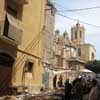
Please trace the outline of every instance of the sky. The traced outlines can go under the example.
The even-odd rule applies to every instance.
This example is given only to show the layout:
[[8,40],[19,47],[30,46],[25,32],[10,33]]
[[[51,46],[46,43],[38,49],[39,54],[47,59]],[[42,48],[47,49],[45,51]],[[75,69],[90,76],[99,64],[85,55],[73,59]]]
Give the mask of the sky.
[[[78,20],[88,23],[93,24],[99,26],[100,26],[100,8],[89,10],[80,11],[74,12],[67,12],[63,10],[66,10],[71,9],[84,8],[93,7],[100,6],[100,0],[51,0],[54,2],[55,6],[56,7],[58,11],[56,12],[55,23],[55,29],[59,29],[61,33],[62,34],[65,30],[69,33],[69,37],[71,32],[70,31],[70,30],[72,26],[76,24]],[[96,49],[96,58],[99,59],[100,59],[100,27],[96,27],[85,24],[80,22],[81,25],[84,26],[85,30],[85,37],[86,43],[90,43],[94,45]],[[77,19],[77,21],[70,20],[59,15],[57,14],[59,13],[72,18]]]

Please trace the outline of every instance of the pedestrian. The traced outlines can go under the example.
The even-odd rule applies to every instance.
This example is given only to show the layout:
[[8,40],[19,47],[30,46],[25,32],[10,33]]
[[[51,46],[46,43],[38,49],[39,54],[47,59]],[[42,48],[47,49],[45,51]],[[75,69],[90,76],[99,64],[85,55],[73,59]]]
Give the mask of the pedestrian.
[[56,87],[57,75],[55,75],[53,79],[53,88],[56,89]]
[[89,96],[88,100],[99,100],[99,95],[98,94],[99,90],[98,92],[97,82],[94,78],[92,81],[92,88],[89,94]]
[[82,80],[78,78],[74,80],[73,83],[72,92],[71,90],[72,94],[72,100],[83,100],[83,91]]
[[77,81],[76,86],[76,96],[77,100],[83,100],[83,92],[82,79],[80,77]]
[[7,96],[3,99],[6,100],[19,100],[14,96]]
[[60,75],[58,83],[58,87],[62,87],[63,85],[63,79],[61,75]]
[[67,79],[65,83],[65,100],[70,100],[71,96],[71,94],[72,86],[70,82],[69,84],[69,79]]

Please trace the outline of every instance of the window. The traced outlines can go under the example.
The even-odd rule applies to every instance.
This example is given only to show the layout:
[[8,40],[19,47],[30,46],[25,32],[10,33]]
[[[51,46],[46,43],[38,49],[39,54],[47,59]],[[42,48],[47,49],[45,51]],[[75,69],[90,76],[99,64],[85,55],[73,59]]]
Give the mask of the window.
[[75,39],[77,39],[77,31],[75,31]]
[[80,38],[82,38],[82,31],[80,31]]
[[78,56],[81,56],[81,48],[78,48]]
[[8,37],[9,27],[9,22],[7,16],[6,17],[4,25],[4,34],[3,35],[7,37]]
[[94,60],[95,56],[93,52],[92,53],[92,60]]
[[27,62],[25,71],[28,72],[32,73],[33,66],[33,62]]

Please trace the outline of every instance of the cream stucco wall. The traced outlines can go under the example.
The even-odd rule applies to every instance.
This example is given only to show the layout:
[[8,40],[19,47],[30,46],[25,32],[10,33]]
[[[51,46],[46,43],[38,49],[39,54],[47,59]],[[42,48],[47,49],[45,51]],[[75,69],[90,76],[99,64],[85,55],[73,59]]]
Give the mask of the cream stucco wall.
[[2,35],[3,33],[2,34],[3,30],[2,32],[3,28],[3,22],[5,19],[5,0],[0,0],[0,53],[5,53],[9,55],[15,59],[16,55],[16,47],[17,49],[16,43],[6,37],[5,37]]
[[[27,4],[23,6],[22,16],[22,20],[19,20],[19,25],[22,29],[23,32],[21,45],[20,44],[18,48],[23,51],[39,57],[42,58],[43,54],[43,45],[44,29],[44,21],[45,5],[45,0],[29,0],[28,4]],[[25,84],[24,82],[23,84],[22,77],[23,73],[23,69],[25,66],[26,61],[29,60],[33,62],[34,63],[33,70],[34,78],[33,76],[31,79],[32,74],[27,75],[31,78],[28,82],[28,80],[27,79],[26,84],[28,84],[30,86],[34,86],[41,87],[42,85],[42,75],[43,71],[42,64],[39,59],[34,58],[34,57],[27,54],[21,53],[22,52],[17,52],[17,57],[14,67],[13,73],[13,77],[12,82],[14,86],[19,86]]]

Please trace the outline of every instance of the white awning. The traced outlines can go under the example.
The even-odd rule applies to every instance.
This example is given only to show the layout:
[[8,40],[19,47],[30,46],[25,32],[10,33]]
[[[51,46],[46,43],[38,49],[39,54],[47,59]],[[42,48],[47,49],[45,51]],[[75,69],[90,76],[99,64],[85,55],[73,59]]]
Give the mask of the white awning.
[[80,72],[92,73],[90,72],[93,72],[87,69],[81,69]]
[[55,75],[56,74],[63,74],[70,73],[72,71],[70,70],[62,70],[58,71],[53,71]]

